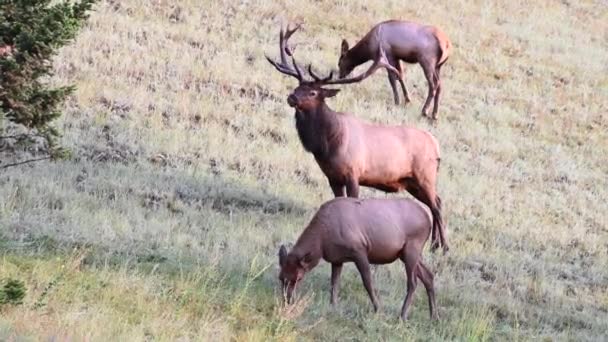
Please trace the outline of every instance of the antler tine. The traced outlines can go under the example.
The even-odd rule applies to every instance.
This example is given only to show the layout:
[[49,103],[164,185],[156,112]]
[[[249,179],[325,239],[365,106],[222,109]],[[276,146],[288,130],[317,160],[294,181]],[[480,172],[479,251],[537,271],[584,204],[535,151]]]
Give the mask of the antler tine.
[[292,60],[292,63],[297,74],[299,78],[299,80],[304,80],[300,69],[296,62],[295,57],[291,56]]
[[272,65],[280,72],[293,77],[299,78],[298,74],[296,73],[292,70],[288,68],[286,68],[281,64],[278,63],[270,58],[269,56],[265,55],[266,58],[268,62]]
[[287,39],[285,37],[286,35],[285,29],[282,25],[281,27],[279,36],[280,50],[280,54],[281,62],[283,65],[287,65],[287,61],[285,53],[286,53],[285,48]]
[[349,78],[347,79],[329,80],[325,84],[346,84],[355,83],[359,82],[372,75],[378,68],[383,67],[387,69],[388,71],[393,73],[400,77],[399,71],[388,62],[386,55],[384,50],[380,46],[378,57],[370,67],[367,71],[355,77]]
[[300,29],[302,25],[303,24],[299,23],[292,29],[290,29],[288,23],[285,33],[285,39],[289,39],[289,37],[299,29]]
[[[287,43],[289,38],[300,28],[301,24],[298,24],[294,29],[290,29],[288,24],[287,29],[281,27],[279,36],[280,50],[280,57],[281,63],[278,63],[266,56],[267,60],[280,72],[296,78],[301,82],[303,81],[303,77],[301,71],[293,58],[293,51],[289,48]],[[293,68],[289,66],[287,59],[288,54],[292,59]]]
[[290,48],[287,44],[287,40],[301,27],[301,23],[299,23],[292,29],[290,29],[288,24],[286,29],[283,33],[285,44],[284,50],[288,56],[293,56],[293,53],[295,49],[296,45]]
[[315,82],[323,84],[324,83],[325,83],[333,78],[333,71],[334,70],[330,71],[329,75],[323,78],[322,78],[315,73],[312,68],[312,64],[309,64],[308,67],[308,72],[314,80]]
[[321,80],[321,78],[313,71],[312,66],[310,63],[308,66],[308,72],[312,78],[313,78],[315,82],[320,82]]
[[334,70],[331,70],[329,74],[326,78],[322,79],[322,83],[323,81],[324,83],[329,81],[333,78]]

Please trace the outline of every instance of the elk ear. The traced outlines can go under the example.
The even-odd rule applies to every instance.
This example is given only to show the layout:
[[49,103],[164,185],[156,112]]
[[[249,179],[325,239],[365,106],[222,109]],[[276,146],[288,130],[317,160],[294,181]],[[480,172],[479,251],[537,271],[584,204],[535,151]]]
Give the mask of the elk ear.
[[344,39],[343,38],[341,45],[341,55],[345,55],[348,51],[349,50],[349,46],[348,42]]
[[287,251],[285,246],[283,245],[281,245],[279,252],[279,263],[282,268],[285,264],[287,256]]
[[322,93],[324,98],[328,98],[336,96],[339,93],[340,89],[322,89]]

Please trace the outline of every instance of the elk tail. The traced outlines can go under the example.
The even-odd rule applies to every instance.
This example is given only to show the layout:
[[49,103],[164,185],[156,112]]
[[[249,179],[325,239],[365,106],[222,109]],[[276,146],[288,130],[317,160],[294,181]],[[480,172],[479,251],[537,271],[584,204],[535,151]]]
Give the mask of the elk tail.
[[439,49],[439,60],[437,64],[438,68],[439,67],[444,64],[447,60],[449,56],[452,46],[451,42],[447,36],[443,31],[438,28],[434,27],[433,30],[433,35],[437,41]]

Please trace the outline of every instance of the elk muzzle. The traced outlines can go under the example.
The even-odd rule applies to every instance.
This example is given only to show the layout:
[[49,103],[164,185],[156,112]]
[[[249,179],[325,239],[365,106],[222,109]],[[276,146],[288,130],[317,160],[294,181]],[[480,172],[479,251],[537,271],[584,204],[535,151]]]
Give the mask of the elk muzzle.
[[282,295],[284,303],[285,304],[292,304],[295,296],[296,284],[297,286],[296,282],[291,282],[287,281],[282,283]]
[[341,80],[342,79],[349,75],[354,69],[355,68],[347,64],[342,64],[344,65],[339,65],[338,76]]
[[288,103],[290,107],[296,107],[298,102],[298,101],[297,97],[293,94],[290,94],[287,98],[287,103]]

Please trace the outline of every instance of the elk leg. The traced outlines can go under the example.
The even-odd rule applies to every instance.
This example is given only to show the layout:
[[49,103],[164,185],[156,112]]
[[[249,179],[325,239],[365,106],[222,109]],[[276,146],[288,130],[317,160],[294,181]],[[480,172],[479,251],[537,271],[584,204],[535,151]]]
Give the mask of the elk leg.
[[387,56],[387,60],[390,65],[396,68],[399,72],[399,77],[394,73],[390,70],[387,70],[388,80],[389,78],[389,83],[392,89],[393,94],[395,103],[395,105],[399,105],[399,96],[396,84],[398,78],[400,79],[401,72],[399,69],[399,62],[395,58],[391,56]]
[[340,281],[340,277],[342,269],[343,264],[341,263],[332,263],[331,276],[331,293],[330,302],[334,307],[337,302],[338,298],[338,293]]
[[435,95],[436,91],[436,86],[435,79],[436,81],[435,69],[434,64],[426,63],[421,63],[424,73],[428,83],[428,93],[427,98],[424,105],[422,109],[422,116],[428,116],[428,108]]
[[434,188],[427,184],[420,187],[422,188],[420,192],[423,195],[418,199],[427,205],[431,211],[433,220],[432,227],[432,237],[431,250],[434,251],[441,245],[445,254],[449,249],[449,247],[446,240],[443,221],[441,215],[440,198],[436,194]]
[[401,320],[407,320],[408,312],[410,306],[413,300],[413,296],[417,286],[417,267],[421,252],[421,248],[414,244],[410,243],[405,246],[402,252],[402,259],[405,264],[406,273],[407,277],[407,292],[402,309],[401,314]]
[[433,120],[437,120],[438,104],[442,86],[441,83],[440,74],[441,66],[443,65],[438,65],[436,69],[435,76],[436,74],[436,92],[434,98],[434,103],[432,115]]
[[421,258],[418,263],[418,267],[417,272],[418,277],[423,283],[425,287],[427,293],[428,299],[429,304],[430,316],[432,320],[438,320],[439,318],[436,309],[435,295],[434,286],[434,275],[423,262]]
[[445,251],[449,250],[443,229],[443,224],[441,216],[441,209],[439,206],[440,200],[438,196],[436,195],[434,187],[434,182],[426,181],[420,182],[412,179],[406,183],[406,190],[418,200],[425,204],[431,211],[433,220],[431,232],[431,250],[433,251],[437,249],[441,243]]
[[366,256],[359,256],[354,260],[358,270],[361,276],[363,283],[373,305],[375,312],[378,312],[379,308],[378,302],[372,285],[371,275],[369,262]]
[[345,195],[344,189],[344,185],[341,183],[330,180],[329,179],[329,183],[333,193],[335,197],[344,197]]
[[392,72],[387,70],[387,71],[389,82],[390,85],[393,93],[395,105],[399,105],[399,95],[397,89],[397,85],[396,85],[398,77]]
[[[426,205],[431,209],[432,204],[429,197],[427,196],[425,192],[420,186],[416,180],[410,178],[405,181],[404,185],[407,191],[415,198]],[[437,241],[436,236],[436,231],[433,229],[431,229],[431,238],[432,244]],[[432,246],[431,248],[433,248],[433,244]]]
[[392,57],[387,58],[390,65],[394,67],[399,73],[399,77],[389,70],[387,70],[388,77],[393,93],[396,105],[399,105],[399,97],[398,92],[396,86],[396,81],[399,81],[403,93],[404,99],[404,104],[411,102],[408,91],[403,79],[404,78],[402,65],[401,65],[400,61]]
[[410,96],[404,81],[405,77],[405,74],[404,67],[402,67],[402,63],[398,60],[397,61],[395,67],[399,72],[400,76],[398,80],[401,86],[405,101],[405,104],[411,102]]
[[437,220],[439,224],[439,232],[441,241],[444,249],[444,253],[448,251],[449,247],[447,241],[446,232],[446,228],[443,222],[441,215],[442,205],[441,199],[437,194],[435,197],[435,206],[436,210]]
[[358,198],[359,196],[359,185],[358,180],[353,177],[354,178],[349,178],[346,183],[346,188],[347,196],[350,197]]

